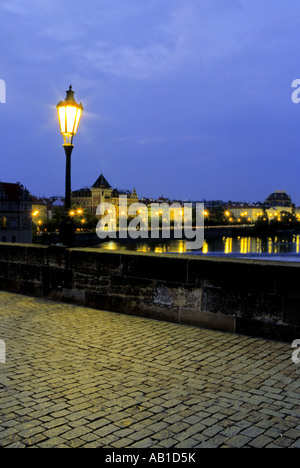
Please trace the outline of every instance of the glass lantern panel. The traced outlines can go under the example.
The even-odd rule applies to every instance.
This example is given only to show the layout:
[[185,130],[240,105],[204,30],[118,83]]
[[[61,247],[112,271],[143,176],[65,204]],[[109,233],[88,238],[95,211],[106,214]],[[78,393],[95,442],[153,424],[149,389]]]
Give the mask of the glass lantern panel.
[[60,107],[58,108],[59,120],[61,132],[62,134],[66,133],[66,108],[64,107]]
[[75,119],[74,134],[76,135],[78,128],[82,113],[82,111],[79,107],[77,110],[76,121]]
[[77,111],[77,108],[72,106],[67,106],[66,108],[67,124],[66,133],[70,134],[74,134],[74,129]]

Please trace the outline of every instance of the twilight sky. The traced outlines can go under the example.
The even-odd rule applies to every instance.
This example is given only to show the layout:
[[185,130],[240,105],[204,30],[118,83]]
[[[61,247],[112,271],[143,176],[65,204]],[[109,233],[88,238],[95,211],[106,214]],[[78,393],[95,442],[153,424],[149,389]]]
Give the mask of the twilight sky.
[[300,206],[300,105],[292,102],[292,81],[300,78],[300,4],[299,0],[17,0],[0,0],[0,78],[6,82],[6,104],[0,104],[0,130],[1,180],[7,182],[21,181],[35,196],[64,194],[65,158],[56,113],[56,104],[65,97],[65,92],[72,83],[77,101],[83,104],[85,110],[74,145],[72,164],[72,189],[91,186],[102,172],[114,187],[128,189],[135,187],[139,196],[164,196],[191,200],[214,199],[248,201],[263,201],[273,190],[287,190],[296,204]]

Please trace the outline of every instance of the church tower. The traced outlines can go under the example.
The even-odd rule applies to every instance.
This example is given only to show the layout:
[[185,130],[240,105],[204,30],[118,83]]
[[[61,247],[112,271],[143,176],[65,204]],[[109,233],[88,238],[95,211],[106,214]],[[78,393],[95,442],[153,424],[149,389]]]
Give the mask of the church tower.
[[111,203],[111,200],[112,188],[103,175],[102,173],[91,188],[92,198],[92,206],[94,215],[99,204],[106,203]]

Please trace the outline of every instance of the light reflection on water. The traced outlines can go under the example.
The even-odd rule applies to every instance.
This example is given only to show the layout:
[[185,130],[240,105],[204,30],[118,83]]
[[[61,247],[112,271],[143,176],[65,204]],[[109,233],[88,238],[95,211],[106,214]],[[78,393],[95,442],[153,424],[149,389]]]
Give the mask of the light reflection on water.
[[225,237],[218,239],[204,241],[203,248],[199,251],[188,251],[186,248],[186,240],[164,240],[159,242],[149,241],[123,242],[110,241],[102,244],[98,247],[105,250],[116,250],[133,251],[147,253],[147,252],[164,253],[192,253],[196,255],[218,255],[229,256],[262,255],[266,256],[287,255],[289,254],[294,256],[300,254],[300,235],[295,235],[289,238],[276,236],[263,239],[256,237]]

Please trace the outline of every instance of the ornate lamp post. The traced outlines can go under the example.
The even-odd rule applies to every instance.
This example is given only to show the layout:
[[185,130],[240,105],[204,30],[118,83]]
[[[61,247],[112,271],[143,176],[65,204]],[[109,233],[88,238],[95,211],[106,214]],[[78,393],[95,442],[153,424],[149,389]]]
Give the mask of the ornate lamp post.
[[74,147],[73,143],[73,139],[77,132],[83,110],[83,106],[75,101],[74,96],[74,92],[70,86],[65,100],[58,103],[57,108],[61,134],[63,135],[64,141],[63,145],[66,156],[66,171],[65,194],[65,214],[63,223],[60,230],[60,241],[67,245],[72,245],[74,241],[74,226],[69,214],[71,207],[71,155]]

